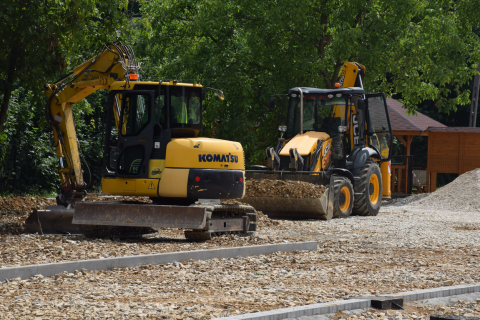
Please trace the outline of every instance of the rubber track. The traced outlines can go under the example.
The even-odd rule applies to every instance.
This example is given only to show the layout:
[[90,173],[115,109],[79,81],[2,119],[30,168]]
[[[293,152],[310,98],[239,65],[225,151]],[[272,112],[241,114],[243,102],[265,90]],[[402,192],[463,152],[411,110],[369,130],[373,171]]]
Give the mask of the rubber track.
[[369,170],[371,165],[376,165],[374,161],[370,159],[366,161],[359,174],[360,179],[356,180],[356,183],[359,183],[359,187],[357,190],[362,193],[362,196],[358,198],[354,201],[353,212],[356,215],[365,216],[369,216],[371,215],[367,207],[367,201],[366,196],[365,189],[367,185],[367,174]]

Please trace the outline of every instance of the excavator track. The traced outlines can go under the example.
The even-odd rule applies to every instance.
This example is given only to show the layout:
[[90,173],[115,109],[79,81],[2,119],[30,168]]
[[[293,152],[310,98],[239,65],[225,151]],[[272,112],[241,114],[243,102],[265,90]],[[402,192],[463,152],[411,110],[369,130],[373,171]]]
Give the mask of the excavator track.
[[240,236],[249,236],[253,235],[257,227],[257,218],[256,211],[252,206],[246,205],[222,204],[209,205],[195,204],[190,207],[199,207],[207,209],[207,217],[206,226],[202,229],[194,229],[190,231],[185,231],[185,237],[190,240],[209,240],[216,236],[220,236],[226,234],[236,234]]
[[66,208],[62,206],[53,206],[43,210],[35,210],[26,221],[26,227],[29,232],[43,234],[83,234],[90,238],[118,238],[122,239],[139,238],[143,235],[156,233],[159,227],[176,227],[190,230],[185,232],[185,237],[190,240],[209,240],[213,237],[225,234],[236,234],[244,236],[251,236],[256,230],[257,215],[254,208],[248,205],[214,204],[194,204],[189,206],[161,205],[115,201],[103,201],[101,202],[78,203],[75,208]]

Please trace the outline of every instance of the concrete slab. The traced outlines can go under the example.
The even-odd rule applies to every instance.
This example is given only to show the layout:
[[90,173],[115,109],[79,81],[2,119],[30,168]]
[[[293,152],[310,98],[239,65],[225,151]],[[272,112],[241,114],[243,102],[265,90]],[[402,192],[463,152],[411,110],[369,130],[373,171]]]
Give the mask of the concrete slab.
[[135,267],[145,265],[157,265],[175,262],[187,261],[191,259],[196,260],[202,260],[243,257],[258,255],[265,255],[277,252],[289,252],[306,250],[313,251],[317,250],[317,241],[308,241],[310,242],[276,244],[251,246],[190,251],[133,256],[75,261],[71,262],[45,264],[13,267],[0,268],[0,281],[15,278],[27,279],[35,275],[50,276],[64,272],[72,273],[84,269],[89,270],[110,270],[117,268]]

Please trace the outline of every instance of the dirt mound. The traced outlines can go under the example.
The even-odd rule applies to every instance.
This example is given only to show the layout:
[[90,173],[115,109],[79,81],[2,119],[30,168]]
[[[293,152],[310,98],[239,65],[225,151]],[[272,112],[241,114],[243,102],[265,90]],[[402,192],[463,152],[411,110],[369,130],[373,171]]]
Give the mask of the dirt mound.
[[[54,199],[31,197],[7,197],[5,198],[0,198],[0,234],[21,234],[26,233],[25,226],[25,221],[30,214],[34,209],[43,210],[47,208],[47,206],[52,206],[56,205],[56,200]],[[110,197],[106,197],[96,194],[89,194],[85,200],[86,202],[99,201],[131,201],[149,203],[152,201],[147,197],[128,197],[122,196]]]
[[306,182],[298,181],[272,180],[260,180],[253,179],[249,180],[246,180],[246,197],[271,197],[294,198],[319,198],[326,192],[326,187]]
[[480,197],[478,196],[480,193],[480,169],[475,169],[475,170],[467,172],[461,175],[452,182],[439,189],[422,199],[411,204],[412,207],[419,207],[427,209],[438,210],[463,211],[467,211],[471,212],[480,210]]
[[44,209],[48,206],[57,204],[54,199],[30,197],[8,197],[6,198],[0,198],[0,234],[18,234],[25,233],[24,226],[24,221],[34,209]]
[[44,209],[48,206],[57,204],[54,199],[43,198],[29,197],[8,197],[6,198],[0,198],[0,216],[12,215],[21,216],[28,214],[35,209]]

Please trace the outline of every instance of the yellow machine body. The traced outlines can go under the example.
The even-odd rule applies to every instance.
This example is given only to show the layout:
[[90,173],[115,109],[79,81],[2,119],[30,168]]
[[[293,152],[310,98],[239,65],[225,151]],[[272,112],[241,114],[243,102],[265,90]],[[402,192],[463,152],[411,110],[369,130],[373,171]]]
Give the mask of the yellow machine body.
[[[240,143],[218,139],[204,138],[175,138],[167,145],[166,160],[150,160],[149,165],[149,179],[102,178],[102,190],[105,195],[139,196],[160,197],[183,198],[187,197],[188,180],[190,169],[207,169],[240,170],[243,175],[244,168],[243,149]],[[228,198],[228,189],[226,189],[225,198]],[[245,192],[244,189],[241,198]]]
[[[214,210],[199,206],[190,207],[199,199],[241,199],[245,193],[245,163],[242,145],[238,142],[199,137],[202,127],[202,102],[205,96],[205,89],[201,84],[183,83],[176,81],[142,81],[137,73],[141,65],[136,61],[131,47],[118,43],[110,43],[100,53],[76,68],[68,75],[56,83],[46,85],[47,102],[46,117],[53,130],[59,166],[57,172],[60,176],[61,184],[55,209],[33,212],[26,221],[27,231],[43,233],[83,233],[92,236],[112,236],[124,232],[128,235],[150,233],[152,227],[177,227],[194,230],[185,234],[188,239],[210,239],[213,233],[218,234],[234,232],[250,235],[256,228],[256,212],[251,206],[216,205]],[[105,129],[102,188],[103,195],[151,197],[153,205],[103,202],[104,206],[80,201],[86,196],[87,185],[84,179],[72,110],[73,105],[101,88],[110,91],[107,101]],[[224,99],[223,92],[213,88],[220,100]],[[215,221],[206,223],[212,216],[216,217]]]

